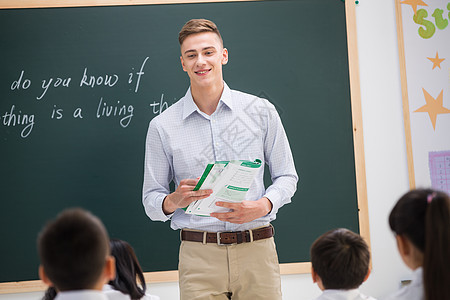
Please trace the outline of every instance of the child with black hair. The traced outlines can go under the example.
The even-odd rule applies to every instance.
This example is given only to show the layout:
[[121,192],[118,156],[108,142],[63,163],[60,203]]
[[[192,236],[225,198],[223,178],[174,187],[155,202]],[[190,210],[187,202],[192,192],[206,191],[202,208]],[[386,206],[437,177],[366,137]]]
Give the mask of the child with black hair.
[[38,235],[38,250],[41,263],[39,270],[40,278],[48,285],[54,287],[48,291],[53,292],[51,296],[57,291],[56,300],[108,300],[101,290],[104,284],[115,277],[115,260],[110,254],[108,234],[102,222],[95,216],[89,212],[80,208],[66,210],[59,214],[56,219],[48,223]]
[[388,298],[392,300],[439,300],[450,299],[450,199],[448,195],[442,192],[430,189],[416,189],[408,192],[400,198],[390,213],[389,222],[390,227],[395,234],[399,253],[407,266],[414,271],[412,282]]
[[146,285],[144,276],[140,265],[134,250],[128,242],[117,239],[111,239],[110,241],[111,255],[115,258],[116,264],[116,277],[103,287],[103,292],[107,295],[109,300],[159,300],[159,297],[146,293]]
[[[111,239],[110,244],[111,256],[115,258],[116,273],[116,277],[103,286],[103,294],[106,295],[108,300],[159,300],[159,297],[146,293],[146,285],[144,276],[136,255],[131,245],[125,241],[117,239]],[[51,285],[46,291],[42,299],[43,300],[54,300],[57,295],[56,289]]]
[[319,237],[313,244],[310,251],[311,257],[313,282],[318,284],[319,288],[324,292],[315,300],[374,300],[376,299],[362,295],[358,288],[368,277],[370,273],[370,252],[367,245],[361,236],[347,229],[339,228],[327,232]]

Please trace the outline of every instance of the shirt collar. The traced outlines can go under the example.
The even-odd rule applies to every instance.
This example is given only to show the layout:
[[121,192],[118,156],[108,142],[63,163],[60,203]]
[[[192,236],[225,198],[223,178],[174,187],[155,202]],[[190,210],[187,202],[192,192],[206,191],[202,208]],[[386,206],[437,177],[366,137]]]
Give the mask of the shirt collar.
[[77,291],[72,291],[58,292],[56,297],[55,300],[76,300],[80,299],[91,300],[108,300],[107,296],[102,293],[102,291],[94,290],[75,290]]
[[323,292],[323,294],[328,295],[335,295],[337,294],[342,295],[346,297],[349,299],[357,298],[355,297],[360,294],[359,289],[340,290],[336,289],[325,289]]
[[[201,114],[201,112],[195,103],[192,96],[191,90],[190,86],[183,98],[183,112],[182,116],[183,120],[185,119],[194,112],[196,111]],[[233,103],[231,95],[231,91],[227,84],[224,81],[224,88],[216,110],[220,108],[221,103],[225,104],[228,108],[233,109]]]
[[233,108],[233,101],[231,95],[231,91],[227,84],[224,81],[224,88],[223,92],[221,96],[221,100],[226,106],[232,110]]
[[411,285],[422,285],[422,279],[423,269],[422,267],[418,267],[417,269],[413,271],[412,280]]

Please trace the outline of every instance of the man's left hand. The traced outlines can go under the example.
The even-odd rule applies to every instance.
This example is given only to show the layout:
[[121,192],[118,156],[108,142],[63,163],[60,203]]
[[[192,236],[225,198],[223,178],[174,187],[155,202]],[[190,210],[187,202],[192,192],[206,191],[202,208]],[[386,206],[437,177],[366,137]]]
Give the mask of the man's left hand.
[[218,206],[228,208],[232,210],[230,212],[222,213],[211,213],[210,216],[226,222],[241,224],[249,222],[266,215],[272,210],[272,204],[268,198],[264,197],[256,201],[249,201],[245,200],[239,203],[234,203],[218,201],[216,204]]

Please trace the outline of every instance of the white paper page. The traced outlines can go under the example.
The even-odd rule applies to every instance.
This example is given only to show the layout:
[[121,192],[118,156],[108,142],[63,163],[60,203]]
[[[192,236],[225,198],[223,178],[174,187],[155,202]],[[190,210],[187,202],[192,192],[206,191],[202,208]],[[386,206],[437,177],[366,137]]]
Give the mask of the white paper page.
[[203,215],[208,215],[213,212],[228,212],[229,209],[214,205],[217,201],[232,202],[240,202],[244,200],[247,192],[251,185],[258,168],[254,168],[241,165],[241,162],[235,161],[228,164],[215,184],[213,191],[210,197],[197,201],[195,209],[190,212],[193,213]]
[[[214,189],[217,180],[225,168],[227,164],[226,162],[222,163],[222,162],[218,163],[215,163],[210,172],[203,183],[201,187],[201,189]],[[198,200],[193,202],[187,207],[186,212],[191,214],[195,211],[201,200]]]

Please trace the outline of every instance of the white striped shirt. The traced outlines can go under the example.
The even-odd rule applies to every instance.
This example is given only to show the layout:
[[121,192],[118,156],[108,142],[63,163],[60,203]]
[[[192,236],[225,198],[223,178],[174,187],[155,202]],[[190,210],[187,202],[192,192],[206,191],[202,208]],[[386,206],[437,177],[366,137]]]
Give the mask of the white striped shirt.
[[[252,95],[232,90],[224,82],[224,89],[215,112],[210,116],[200,111],[193,100],[190,89],[189,88],[185,96],[162,113],[151,120],[147,134],[144,172],[143,203],[147,215],[153,220],[166,221],[171,219],[171,228],[176,229],[187,228],[214,232],[246,230],[266,225],[275,218],[279,208],[289,202],[295,191],[298,179],[288,141],[279,116],[274,106],[268,101]],[[246,224],[235,224],[221,221],[215,218],[198,216],[187,214],[181,209],[177,209],[172,215],[166,216],[162,209],[163,200],[169,193],[169,183],[173,180],[176,186],[184,179],[200,177],[207,164],[215,161],[244,160],[253,161],[259,159],[268,165],[273,183],[266,190],[263,183],[264,167],[261,167],[251,187],[247,193],[247,200],[257,200],[264,196],[272,202],[273,208],[269,214]]]

